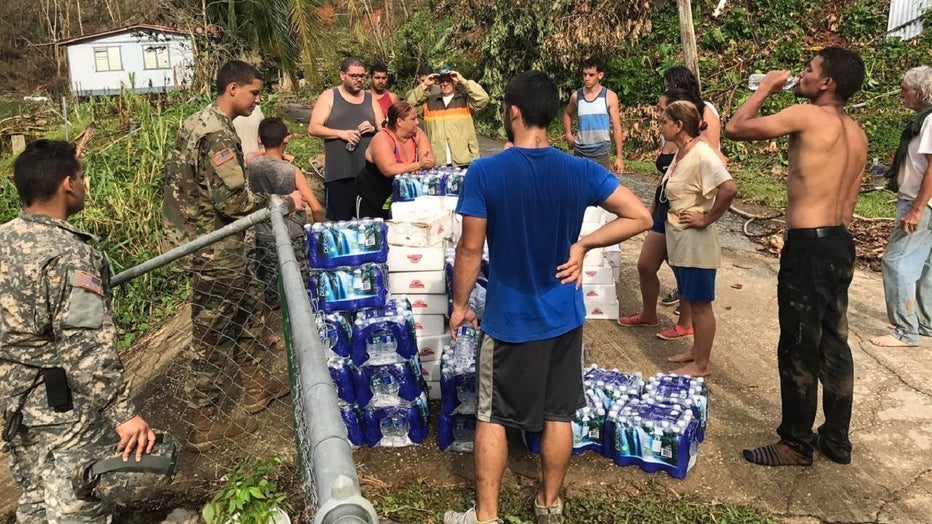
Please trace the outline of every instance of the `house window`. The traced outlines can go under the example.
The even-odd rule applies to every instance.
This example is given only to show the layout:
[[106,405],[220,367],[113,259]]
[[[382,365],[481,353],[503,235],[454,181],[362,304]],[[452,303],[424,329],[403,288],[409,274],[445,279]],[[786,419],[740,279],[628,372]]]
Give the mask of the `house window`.
[[147,46],[143,48],[144,60],[144,69],[169,69],[169,60],[168,47],[164,45],[160,46]]
[[95,48],[94,53],[96,68],[96,72],[120,71],[123,69],[122,65],[120,49],[119,47],[107,47],[103,48]]

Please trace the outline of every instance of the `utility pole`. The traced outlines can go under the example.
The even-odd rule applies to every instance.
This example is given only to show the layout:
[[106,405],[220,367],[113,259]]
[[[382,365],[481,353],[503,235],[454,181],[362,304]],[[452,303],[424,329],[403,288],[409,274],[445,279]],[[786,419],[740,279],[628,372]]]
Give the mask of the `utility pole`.
[[683,49],[685,66],[691,70],[695,76],[697,80],[701,82],[699,74],[698,63],[698,56],[694,29],[692,17],[691,0],[677,0],[681,38],[681,42]]

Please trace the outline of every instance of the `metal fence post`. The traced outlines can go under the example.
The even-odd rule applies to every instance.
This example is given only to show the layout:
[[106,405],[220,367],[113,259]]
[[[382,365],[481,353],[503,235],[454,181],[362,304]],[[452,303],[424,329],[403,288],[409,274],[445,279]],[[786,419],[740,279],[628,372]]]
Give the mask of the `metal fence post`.
[[345,427],[338,406],[338,395],[328,370],[325,350],[321,344],[305,287],[282,214],[282,200],[273,195],[271,220],[278,258],[279,270],[287,313],[286,332],[294,359],[294,390],[301,393],[293,395],[297,439],[300,453],[307,451],[310,456],[302,458],[302,473],[306,479],[312,479],[316,487],[317,503],[314,524],[348,523],[378,523],[378,517],[372,504],[362,496]]

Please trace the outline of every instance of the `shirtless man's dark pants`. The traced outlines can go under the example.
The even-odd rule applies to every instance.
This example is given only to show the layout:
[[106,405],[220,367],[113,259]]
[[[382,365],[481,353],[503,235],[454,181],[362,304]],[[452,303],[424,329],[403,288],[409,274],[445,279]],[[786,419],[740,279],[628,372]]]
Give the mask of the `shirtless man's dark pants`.
[[850,460],[851,444],[848,436],[853,396],[853,364],[850,348],[847,342],[848,328],[847,322],[848,288],[853,276],[854,246],[851,236],[840,226],[836,228],[797,229],[789,231],[781,257],[778,279],[778,298],[780,333],[778,355],[782,403],[782,421],[777,431],[783,440],[803,455],[811,457],[817,441],[812,429],[816,416],[819,381],[823,387],[823,410],[826,421],[818,430],[819,446],[831,459],[840,462]]

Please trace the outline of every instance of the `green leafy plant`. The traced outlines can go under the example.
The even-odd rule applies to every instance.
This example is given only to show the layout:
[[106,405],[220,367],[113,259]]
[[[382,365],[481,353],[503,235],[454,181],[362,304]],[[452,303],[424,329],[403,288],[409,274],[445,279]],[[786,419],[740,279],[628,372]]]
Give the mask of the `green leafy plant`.
[[270,478],[270,474],[280,465],[281,459],[277,457],[264,459],[246,460],[236,465],[226,476],[226,483],[203,508],[202,517],[207,524],[226,524],[234,522],[241,524],[267,524],[278,509],[287,511],[291,509],[284,494]]

